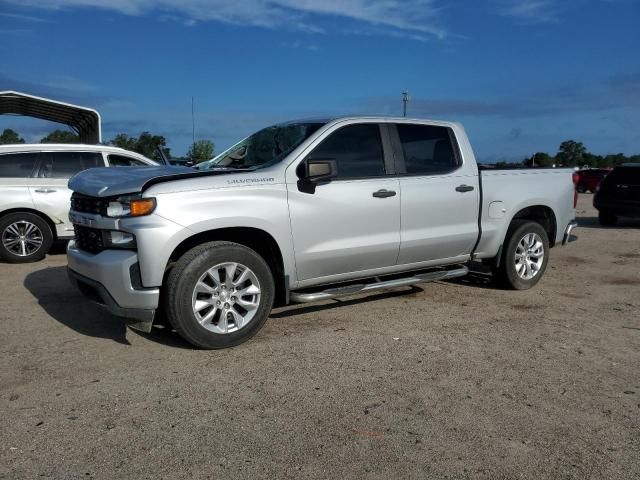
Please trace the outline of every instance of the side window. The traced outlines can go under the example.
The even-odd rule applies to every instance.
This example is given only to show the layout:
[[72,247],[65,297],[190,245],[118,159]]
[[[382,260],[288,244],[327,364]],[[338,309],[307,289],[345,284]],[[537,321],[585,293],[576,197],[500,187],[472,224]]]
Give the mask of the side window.
[[104,166],[102,154],[93,152],[43,152],[42,159],[39,175],[42,178],[69,178],[81,171],[86,169]]
[[17,153],[0,155],[0,178],[26,178],[31,177],[38,157],[37,151],[32,153]]
[[384,158],[379,126],[375,124],[361,124],[344,127],[333,133],[326,139],[311,153],[310,158],[319,159],[336,159],[338,178],[352,178],[381,176],[385,174]]
[[139,166],[145,166],[148,165],[139,160],[130,157],[119,155],[109,154],[108,157],[109,166],[114,167]]
[[406,173],[411,174],[433,174],[449,172],[457,168],[459,163],[454,152],[454,148],[448,128],[444,127],[421,125],[397,124],[397,128],[405,159]]

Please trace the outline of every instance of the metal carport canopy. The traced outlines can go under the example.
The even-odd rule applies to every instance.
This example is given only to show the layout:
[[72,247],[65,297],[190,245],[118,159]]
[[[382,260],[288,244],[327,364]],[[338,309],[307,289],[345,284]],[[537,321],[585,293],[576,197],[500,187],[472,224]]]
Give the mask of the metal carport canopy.
[[1,91],[0,96],[0,114],[15,114],[37,118],[67,125],[78,134],[82,143],[93,144],[101,143],[101,119],[99,113],[95,110],[71,104],[14,91]]

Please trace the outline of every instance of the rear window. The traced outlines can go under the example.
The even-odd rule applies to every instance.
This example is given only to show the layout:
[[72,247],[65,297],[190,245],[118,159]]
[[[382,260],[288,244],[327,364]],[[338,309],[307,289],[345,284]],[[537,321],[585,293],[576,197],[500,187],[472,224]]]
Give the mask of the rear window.
[[419,125],[398,124],[397,128],[405,159],[406,173],[411,174],[436,174],[449,172],[456,169],[459,164],[455,154],[448,128],[435,126]]
[[605,182],[608,184],[625,184],[640,185],[640,166],[638,167],[617,167],[606,177]]
[[146,166],[147,164],[141,161],[127,156],[119,155],[108,155],[109,165],[112,167],[135,166]]
[[41,178],[69,178],[81,171],[86,169],[104,166],[103,156],[99,153],[91,152],[43,152],[39,176]]
[[0,155],[0,178],[27,178],[32,175],[38,156],[37,151],[32,153],[16,153]]

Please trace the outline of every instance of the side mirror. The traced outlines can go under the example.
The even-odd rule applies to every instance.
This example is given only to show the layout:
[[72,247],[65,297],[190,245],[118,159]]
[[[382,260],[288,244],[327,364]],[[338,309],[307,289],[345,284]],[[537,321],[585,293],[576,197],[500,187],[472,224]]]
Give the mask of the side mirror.
[[300,165],[302,168],[298,175],[302,179],[307,181],[316,183],[328,180],[337,176],[337,165],[335,159],[308,159]]
[[315,188],[318,183],[326,182],[337,176],[337,167],[336,160],[332,159],[315,159],[309,158],[299,165],[297,173],[299,178],[298,185],[300,192],[315,194]]

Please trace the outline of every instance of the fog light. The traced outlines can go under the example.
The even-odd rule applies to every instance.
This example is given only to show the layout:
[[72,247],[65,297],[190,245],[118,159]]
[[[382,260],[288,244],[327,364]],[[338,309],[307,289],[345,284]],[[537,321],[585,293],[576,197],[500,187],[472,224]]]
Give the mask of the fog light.
[[126,232],[118,231],[109,231],[106,236],[106,244],[107,248],[131,248],[135,247],[135,239],[134,235]]

